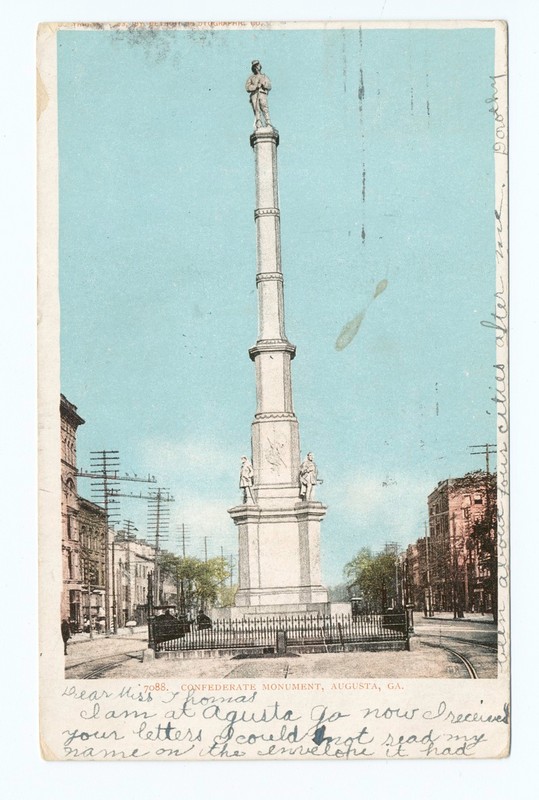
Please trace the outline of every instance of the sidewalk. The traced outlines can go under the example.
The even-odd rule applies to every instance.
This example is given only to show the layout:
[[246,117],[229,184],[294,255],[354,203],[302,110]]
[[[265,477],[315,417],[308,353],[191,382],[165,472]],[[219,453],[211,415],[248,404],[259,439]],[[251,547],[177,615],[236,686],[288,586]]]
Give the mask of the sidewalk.
[[491,613],[485,613],[484,615],[477,613],[464,613],[464,617],[460,618],[454,619],[453,612],[436,612],[433,617],[425,617],[423,613],[419,611],[414,611],[414,626],[423,623],[451,622],[456,624],[465,622],[468,623],[474,623],[482,625],[496,626]]
[[78,644],[88,642],[92,642],[103,641],[107,639],[111,639],[126,638],[126,639],[147,641],[148,635],[148,629],[147,624],[133,628],[119,628],[117,634],[111,633],[110,634],[93,631],[92,639],[89,633],[83,632],[73,634],[69,640],[68,644]]
[[135,654],[142,658],[142,652],[147,646],[147,631],[141,627],[138,633],[123,635],[109,635],[97,634],[91,640],[88,634],[78,634],[68,641],[67,650],[67,656],[65,656],[65,665],[67,669],[77,666],[104,663],[112,658],[126,654]]

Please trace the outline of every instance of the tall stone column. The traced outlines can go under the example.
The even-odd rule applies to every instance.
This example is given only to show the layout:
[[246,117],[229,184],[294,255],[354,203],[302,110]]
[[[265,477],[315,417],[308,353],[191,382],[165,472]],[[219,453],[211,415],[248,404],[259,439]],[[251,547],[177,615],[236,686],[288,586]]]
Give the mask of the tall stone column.
[[257,126],[250,138],[255,160],[256,198],[254,216],[256,227],[256,280],[258,299],[258,339],[248,353],[255,364],[256,408],[251,434],[253,475],[252,501],[228,510],[238,528],[239,544],[239,587],[236,597],[235,614],[323,612],[328,610],[327,590],[321,585],[320,554],[320,525],[327,508],[309,496],[300,497],[300,447],[298,422],[294,412],[292,395],[291,364],[297,348],[287,340],[285,331],[283,274],[281,264],[280,220],[277,166],[278,131],[270,125],[266,97],[271,85],[268,78],[262,74],[259,62],[253,62],[252,75],[245,86],[250,93]]
[[256,378],[257,407],[252,429],[253,468],[258,499],[268,498],[296,497],[300,462],[298,423],[293,410],[291,376],[291,361],[295,355],[295,347],[286,339],[284,313],[283,277],[281,265],[280,222],[277,175],[277,149],[280,134],[272,128],[259,128],[249,139],[255,155],[256,195],[255,221],[256,225],[258,314],[259,326],[257,344],[248,351],[255,364]]

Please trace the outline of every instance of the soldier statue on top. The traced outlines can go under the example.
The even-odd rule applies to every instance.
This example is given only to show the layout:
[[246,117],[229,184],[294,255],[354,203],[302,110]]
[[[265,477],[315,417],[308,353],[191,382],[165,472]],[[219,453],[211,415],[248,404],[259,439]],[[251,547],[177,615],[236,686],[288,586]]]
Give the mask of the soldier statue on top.
[[267,95],[271,88],[271,83],[268,77],[262,73],[262,64],[257,60],[253,60],[251,68],[253,74],[247,79],[245,87],[250,97],[249,97],[255,116],[255,128],[266,126],[271,127],[269,112]]

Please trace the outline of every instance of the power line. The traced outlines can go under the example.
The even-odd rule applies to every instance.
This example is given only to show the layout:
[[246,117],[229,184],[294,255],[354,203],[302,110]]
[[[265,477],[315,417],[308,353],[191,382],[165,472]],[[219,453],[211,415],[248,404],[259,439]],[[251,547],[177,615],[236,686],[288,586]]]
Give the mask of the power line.
[[490,507],[490,456],[495,454],[497,451],[497,446],[494,444],[489,444],[487,443],[482,445],[472,445],[468,446],[471,452],[470,453],[472,456],[483,455],[485,456],[485,468],[486,476],[485,486],[486,514],[487,520],[489,519]]
[[179,536],[179,547],[183,558],[186,559],[186,550],[189,543],[189,531],[185,523],[182,522],[181,525],[177,525],[177,532]]
[[[111,543],[111,564],[109,565],[108,551],[109,547],[109,529],[119,523],[119,497],[124,496],[134,496],[121,493],[117,484],[122,481],[133,481],[147,483],[156,483],[155,476],[138,477],[127,473],[120,475],[119,470],[120,459],[118,450],[103,450],[90,451],[90,467],[88,471],[82,469],[77,471],[77,477],[91,479],[91,489],[92,497],[105,511],[105,621],[106,631],[117,633],[117,611],[115,579],[115,544],[113,535]],[[111,627],[110,600],[112,594],[112,625]]]
[[159,606],[161,587],[159,557],[160,551],[160,543],[168,539],[170,516],[170,512],[169,503],[174,502],[174,498],[168,489],[161,487],[154,492],[150,492],[148,496],[148,531],[149,535],[154,537],[155,542],[154,571],[154,578],[153,587],[155,595],[155,604]]

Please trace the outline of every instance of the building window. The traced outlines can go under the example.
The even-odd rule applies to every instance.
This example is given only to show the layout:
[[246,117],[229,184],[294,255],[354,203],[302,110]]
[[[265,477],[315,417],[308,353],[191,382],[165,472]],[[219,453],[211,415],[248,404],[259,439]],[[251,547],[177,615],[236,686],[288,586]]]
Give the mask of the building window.
[[483,501],[482,495],[476,494],[474,496],[474,504],[477,505],[482,505]]

